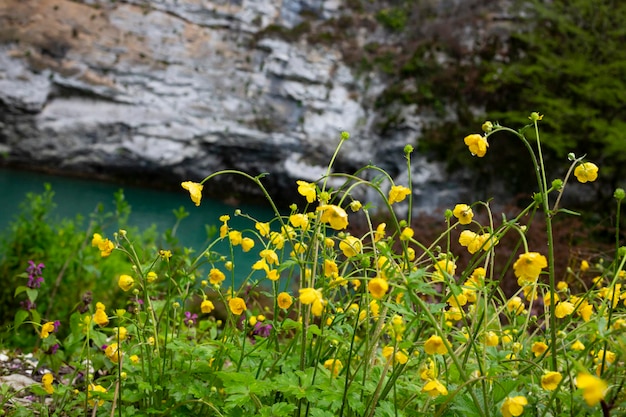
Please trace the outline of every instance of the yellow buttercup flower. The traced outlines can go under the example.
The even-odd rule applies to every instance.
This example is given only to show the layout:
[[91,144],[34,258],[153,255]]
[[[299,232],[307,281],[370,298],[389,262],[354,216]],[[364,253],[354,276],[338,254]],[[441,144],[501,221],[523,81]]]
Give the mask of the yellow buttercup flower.
[[434,398],[440,395],[448,395],[448,391],[446,387],[439,380],[435,379],[431,379],[426,383],[422,389],[422,392],[427,393],[430,397]]
[[119,276],[118,281],[118,286],[124,291],[129,291],[134,285],[134,280],[131,276],[126,274],[123,274]]
[[123,341],[127,338],[128,334],[128,331],[126,327],[120,326],[119,328],[117,327],[113,329],[113,333],[118,342]]
[[230,311],[235,315],[241,315],[244,311],[248,310],[244,300],[242,298],[238,297],[234,297],[229,300],[228,301]]
[[98,247],[101,253],[101,257],[106,257],[110,255],[116,246],[109,239],[103,238],[99,233],[94,233],[92,240],[92,247]]
[[424,349],[427,354],[431,355],[436,353],[441,354],[446,354],[448,350],[441,337],[436,335],[432,335],[424,344]]
[[225,279],[225,275],[223,272],[216,268],[212,268],[209,272],[208,276],[209,280],[212,285],[219,285]]
[[307,305],[312,304],[311,310],[314,315],[318,317],[322,314],[324,307],[326,303],[323,298],[321,290],[312,288],[303,288],[299,290],[300,295],[299,299],[302,304]]
[[100,302],[99,301],[96,305],[96,311],[93,316],[93,321],[99,325],[100,326],[106,326],[109,322],[108,316],[107,315],[105,311],[105,305]]
[[541,383],[542,387],[546,390],[552,391],[556,389],[560,383],[563,377],[562,377],[561,373],[555,371],[551,371],[544,374],[541,379]]
[[573,303],[566,301],[561,301],[556,304],[555,309],[555,316],[558,318],[563,318],[573,313],[575,308]]
[[341,230],[345,229],[348,225],[348,216],[344,209],[338,206],[334,205],[327,205],[322,205],[317,208],[318,211],[322,211],[322,214],[320,220],[323,223],[330,224],[331,228],[337,230]]
[[121,352],[117,343],[113,343],[109,345],[108,345],[105,350],[105,355],[114,363],[118,363],[121,357]]
[[203,185],[201,184],[189,181],[186,181],[181,183],[182,188],[189,191],[191,200],[195,203],[196,207],[200,205],[202,196]]
[[53,394],[54,392],[54,387],[52,384],[53,380],[54,382],[54,377],[51,373],[47,373],[43,375],[42,380],[42,386],[45,391],[49,394]]
[[466,204],[457,204],[453,210],[453,215],[458,219],[460,224],[466,225],[472,222],[473,216],[473,212],[470,206]]
[[518,284],[521,286],[525,284],[530,284],[536,282],[540,274],[542,269],[547,267],[547,259],[542,255],[537,252],[526,252],[528,253],[521,254],[513,265],[515,275],[518,279]]
[[408,226],[401,231],[400,238],[400,240],[405,241],[407,241],[413,238],[414,234],[414,230]]
[[390,188],[388,198],[389,204],[392,204],[403,201],[407,195],[411,194],[411,190],[409,188],[399,185],[395,185]]
[[435,270],[433,273],[432,279],[435,281],[444,281],[446,274],[451,276],[455,274],[456,269],[456,265],[453,260],[447,259],[442,259],[438,261],[433,265]]
[[486,153],[487,149],[489,146],[486,137],[478,134],[472,134],[464,137],[464,142],[469,149],[472,154],[482,158]]
[[316,198],[316,186],[314,183],[310,183],[300,180],[296,181],[298,188],[298,193],[306,198],[308,203],[313,203]]
[[585,349],[585,345],[579,340],[577,340],[572,344],[571,348],[572,350],[581,351]]
[[277,303],[280,309],[287,309],[292,305],[293,301],[292,296],[286,292],[282,292],[277,295]]
[[241,244],[242,242],[242,235],[240,231],[233,230],[227,233],[230,241],[233,246],[237,246]]
[[497,334],[496,333],[492,331],[488,331],[485,335],[485,344],[488,346],[497,346],[499,342],[499,338]]
[[381,299],[386,293],[388,291],[389,285],[385,279],[377,277],[370,280],[368,284],[368,290],[372,296],[376,299]]
[[211,313],[215,308],[215,307],[212,301],[208,300],[204,299],[206,300],[203,300],[200,307],[203,314],[204,313]]
[[531,352],[533,352],[535,356],[536,357],[540,356],[549,349],[546,343],[542,342],[535,342],[531,347]]
[[279,261],[279,260],[278,256],[274,250],[269,249],[265,249],[260,252],[261,259],[262,258],[270,265],[275,264],[273,265],[278,265]]
[[584,162],[579,165],[575,168],[574,173],[579,182],[584,183],[588,182],[592,182],[596,180],[598,176],[598,167],[594,164],[590,162]]
[[377,242],[384,238],[386,233],[386,223],[382,223],[378,225],[374,234],[374,242]]
[[149,283],[151,283],[157,280],[158,276],[155,271],[151,271],[147,273],[146,277],[146,281]]
[[345,256],[349,258],[357,255],[361,252],[362,248],[362,242],[357,238],[353,236],[347,236],[339,243],[339,247],[342,251]]
[[[100,385],[89,384],[88,389],[88,398],[92,398],[92,392],[103,393],[107,393],[106,389]],[[98,399],[98,406],[102,406],[104,404],[104,400],[100,399],[99,401]],[[96,405],[94,400],[89,400],[88,402],[92,407]]]
[[40,332],[40,338],[44,339],[48,337],[49,337],[50,332],[51,334],[55,329],[54,322],[48,322],[43,325],[42,326]]
[[608,385],[607,382],[597,377],[587,373],[579,373],[576,378],[576,385],[578,388],[583,390],[583,398],[589,406],[595,406],[604,398],[608,389]]
[[341,361],[333,358],[334,359],[329,359],[325,361],[323,366],[330,371],[333,376],[337,376],[343,367],[343,365]]
[[307,215],[302,213],[297,213],[289,216],[289,221],[293,226],[297,228],[301,228],[303,230],[307,230],[308,226],[309,219]]
[[527,399],[523,396],[516,396],[514,397],[507,397],[502,404],[501,411],[504,417],[520,416],[524,410],[524,406],[528,404]]
[[263,237],[267,237],[268,236],[270,232],[270,228],[269,223],[256,222],[255,227]]

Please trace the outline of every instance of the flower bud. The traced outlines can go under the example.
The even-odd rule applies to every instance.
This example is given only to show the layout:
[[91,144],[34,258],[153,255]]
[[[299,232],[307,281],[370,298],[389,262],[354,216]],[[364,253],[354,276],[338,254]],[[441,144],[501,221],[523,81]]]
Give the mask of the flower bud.
[[569,152],[567,157],[569,161],[574,161],[576,158],[574,153],[573,152]]
[[552,182],[552,188],[554,188],[556,190],[561,190],[563,186],[563,181],[560,179],[554,179]]
[[342,131],[341,134],[341,140],[347,140],[351,137],[350,136],[349,132],[345,131]]
[[619,201],[623,200],[626,196],[626,192],[621,188],[617,188],[614,193],[613,197]]
[[543,116],[544,115],[541,115],[537,112],[532,112],[529,118],[531,121],[536,122],[542,120]]
[[414,147],[412,145],[408,144],[404,147],[404,153],[407,155],[411,154],[414,150]]
[[490,133],[493,129],[493,123],[489,121],[485,121],[482,125],[482,130],[486,133]]

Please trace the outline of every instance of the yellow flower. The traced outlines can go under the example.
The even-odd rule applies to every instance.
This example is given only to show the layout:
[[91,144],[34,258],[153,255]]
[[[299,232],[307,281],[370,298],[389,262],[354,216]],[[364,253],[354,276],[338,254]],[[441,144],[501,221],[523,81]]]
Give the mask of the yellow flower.
[[272,265],[272,264],[276,265],[280,262],[278,256],[274,250],[269,249],[265,249],[260,252],[261,259],[262,258],[268,263],[266,264]]
[[543,268],[547,267],[547,261],[545,257],[537,252],[526,252],[528,253],[521,254],[513,265],[515,275],[518,279],[518,284],[521,285],[533,283],[537,280]]
[[151,283],[157,280],[158,276],[154,271],[151,271],[147,273],[146,278],[147,282],[150,283]]
[[465,204],[457,204],[453,210],[453,215],[458,219],[460,224],[466,225],[472,222],[473,217],[473,213],[472,208]]
[[572,344],[571,348],[572,350],[581,351],[585,349],[585,345],[579,340],[577,340]]
[[289,216],[289,221],[293,226],[297,228],[298,227],[302,229],[303,230],[307,230],[309,220],[307,215],[301,213],[297,213]]
[[127,338],[128,334],[128,330],[125,327],[121,326],[122,327],[117,327],[113,329],[113,332],[115,337],[118,341],[123,341]]
[[242,243],[242,235],[240,231],[233,230],[228,233],[228,235],[229,239],[232,245],[236,246]]
[[106,326],[109,322],[108,317],[105,311],[105,305],[99,302],[96,305],[96,311],[93,316],[93,321],[99,325],[100,326]]
[[362,242],[357,238],[353,236],[347,236],[339,243],[339,247],[347,258],[357,256],[361,252],[362,246]]
[[540,356],[545,352],[547,351],[548,347],[546,343],[542,342],[534,342],[531,348],[531,352],[533,352],[535,356],[536,357]]
[[225,279],[225,275],[223,272],[216,268],[212,268],[209,273],[208,276],[209,280],[212,285],[219,285]]
[[488,346],[497,346],[499,342],[499,338],[497,334],[492,331],[490,331],[485,334],[485,344]]
[[552,391],[556,389],[563,378],[560,372],[551,371],[544,374],[541,379],[541,386],[546,390]]
[[333,358],[326,360],[324,363],[324,367],[330,371],[333,376],[337,376],[343,367],[343,365],[341,361],[337,359],[331,359]]
[[422,392],[427,393],[430,397],[434,398],[440,395],[448,395],[448,391],[446,387],[439,380],[435,379],[431,379],[426,383],[422,389]]
[[400,235],[400,240],[405,241],[407,241],[414,237],[414,231],[412,228],[408,227],[407,227],[403,229]]
[[574,173],[579,182],[584,183],[588,182],[592,182],[596,180],[598,176],[598,167],[594,164],[590,162],[584,162],[579,165],[575,168]]
[[523,396],[516,396],[514,397],[507,397],[502,404],[501,411],[504,417],[520,416],[524,410],[524,406],[528,404],[527,399]]
[[299,290],[300,295],[299,299],[302,304],[307,305],[312,304],[312,311],[315,316],[321,316],[324,307],[325,301],[323,298],[321,290],[312,288],[303,288]]
[[508,301],[506,305],[507,311],[512,312],[517,315],[521,314],[524,312],[525,308],[524,304],[522,300],[519,296],[514,296]]
[[377,299],[381,299],[385,295],[388,290],[389,286],[386,280],[382,278],[378,277],[370,280],[368,286],[368,290],[373,297]]
[[604,397],[608,389],[608,384],[603,380],[587,373],[578,373],[576,380],[576,385],[578,388],[583,390],[583,398],[589,406],[594,406],[600,402]]
[[239,297],[235,297],[228,300],[229,307],[231,311],[234,315],[241,315],[244,311],[248,310],[244,300]]
[[424,349],[427,354],[431,355],[436,353],[441,354],[447,354],[447,348],[443,341],[441,337],[436,335],[432,335],[424,344]]
[[280,274],[278,270],[277,269],[271,270],[270,271],[268,267],[268,270],[266,270],[266,274],[267,278],[273,281],[277,281],[280,277]]
[[287,309],[292,305],[293,301],[291,295],[286,292],[282,292],[278,294],[277,299],[277,303],[280,309]]
[[443,281],[446,274],[451,276],[454,275],[456,268],[454,261],[449,259],[443,259],[438,261],[433,265],[435,270],[433,273],[433,281]]
[[108,239],[103,238],[100,234],[94,232],[92,240],[92,247],[98,247],[101,253],[101,257],[106,257],[110,255],[115,247],[115,245]]
[[257,222],[255,225],[255,227],[263,237],[267,237],[268,236],[270,232],[270,228],[269,223],[265,223]]
[[[106,389],[100,385],[89,384],[88,389],[88,398],[92,398],[92,392],[104,393],[108,393]],[[99,401],[98,399],[98,406],[102,406],[104,404],[104,400],[100,399]],[[89,404],[93,407],[95,405],[95,401],[93,400],[89,400]]]
[[214,304],[209,300],[204,299],[206,300],[203,300],[200,307],[203,314],[204,313],[211,313],[215,308]]
[[161,249],[160,251],[159,249],[159,255],[161,258],[161,259],[169,261],[169,260],[172,256],[172,254],[171,250],[165,250]]
[[386,223],[382,223],[378,225],[374,234],[374,242],[377,242],[384,238],[386,233]]
[[337,230],[341,230],[345,229],[348,225],[348,216],[344,209],[338,206],[334,205],[321,205],[316,209],[323,212],[320,219],[320,222],[330,224],[331,228]]
[[469,149],[472,154],[482,158],[486,153],[487,149],[489,145],[487,141],[486,137],[478,134],[472,134],[464,137],[464,142]]
[[47,373],[43,375],[42,380],[42,385],[44,390],[49,394],[53,394],[54,392],[54,387],[52,384],[53,380],[54,382],[54,377],[51,373]]
[[307,202],[310,203],[314,202],[316,198],[316,186],[314,183],[310,183],[300,180],[296,181],[298,188],[298,193],[306,198]]
[[128,291],[133,287],[134,283],[134,279],[130,276],[126,274],[123,274],[119,276],[118,281],[118,286],[124,291]]
[[405,351],[400,350],[396,350],[393,346],[387,346],[382,349],[382,353],[383,357],[389,361],[393,358],[393,364],[406,364],[408,361],[408,357]]
[[129,358],[132,363],[135,364],[139,363],[140,358],[139,357],[138,355],[134,354],[135,355],[131,355]]
[[587,271],[589,268],[589,264],[587,260],[582,260],[580,264],[580,271],[583,272]]
[[403,201],[407,195],[411,194],[411,190],[409,188],[399,185],[397,186],[395,185],[390,188],[388,199],[390,204],[392,204]]
[[191,200],[195,203],[196,206],[199,206],[201,201],[202,195],[203,185],[201,184],[189,181],[186,181],[181,183],[182,188],[189,191]]
[[44,339],[50,336],[48,335],[55,330],[54,322],[46,322],[42,327],[40,333],[40,338]]
[[118,363],[120,359],[121,355],[121,352],[117,343],[113,343],[109,345],[108,345],[105,350],[105,355],[114,363]]
[[555,309],[555,316],[558,318],[563,318],[573,313],[575,308],[573,304],[571,302],[565,301],[561,301],[556,304]]

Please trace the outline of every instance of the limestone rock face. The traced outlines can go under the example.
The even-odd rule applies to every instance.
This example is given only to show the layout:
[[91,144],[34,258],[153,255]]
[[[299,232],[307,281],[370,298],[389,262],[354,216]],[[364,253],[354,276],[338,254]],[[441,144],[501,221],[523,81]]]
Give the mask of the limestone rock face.
[[[344,61],[346,52],[338,47],[341,42],[313,43],[296,34],[303,27],[314,33],[319,24],[339,19],[345,5],[340,0],[121,0],[4,0],[0,6],[0,149],[6,163],[109,178],[130,178],[154,184],[172,185],[184,180],[198,180],[221,169],[238,169],[253,175],[269,173],[265,180],[269,189],[287,201],[293,196],[295,179],[316,180],[322,175],[344,129],[352,133],[337,161],[337,169],[351,172],[372,161],[401,176],[404,168],[403,145],[415,142],[428,116],[415,116],[414,111],[400,130],[383,134],[373,128],[380,117],[373,102],[386,84],[376,73],[358,73]],[[253,185],[239,178],[222,177],[205,188],[213,196],[247,199],[260,195]],[[440,196],[434,195],[446,181],[438,164],[417,164],[423,189],[430,190],[425,206],[442,202],[450,192],[449,188]],[[360,35],[348,40],[354,48],[361,48],[378,34],[361,29]]]

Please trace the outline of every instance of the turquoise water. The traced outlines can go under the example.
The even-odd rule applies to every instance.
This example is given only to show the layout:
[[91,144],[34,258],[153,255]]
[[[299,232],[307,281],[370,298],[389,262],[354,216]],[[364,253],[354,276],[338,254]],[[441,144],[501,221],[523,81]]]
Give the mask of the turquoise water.
[[[52,218],[74,218],[78,213],[87,218],[93,212],[99,203],[103,204],[106,212],[114,209],[114,193],[122,187],[126,200],[132,208],[129,224],[143,230],[154,224],[161,233],[173,226],[176,220],[173,211],[182,206],[191,214],[181,222],[176,235],[184,246],[191,247],[197,251],[203,250],[207,237],[205,225],[220,225],[219,217],[224,214],[229,214],[231,218],[228,225],[239,230],[253,228],[253,223],[246,219],[234,216],[234,212],[237,208],[261,221],[268,221],[274,216],[268,207],[243,205],[236,207],[214,200],[203,198],[201,206],[197,207],[191,202],[188,192],[181,188],[179,192],[175,192],[119,185],[111,183],[50,175],[36,172],[31,172],[0,168],[0,234],[4,232],[18,211],[20,202],[24,201],[27,192],[43,193],[45,183],[49,183],[55,193],[54,201],[57,205]],[[254,250],[247,255],[252,258],[259,254]]]

